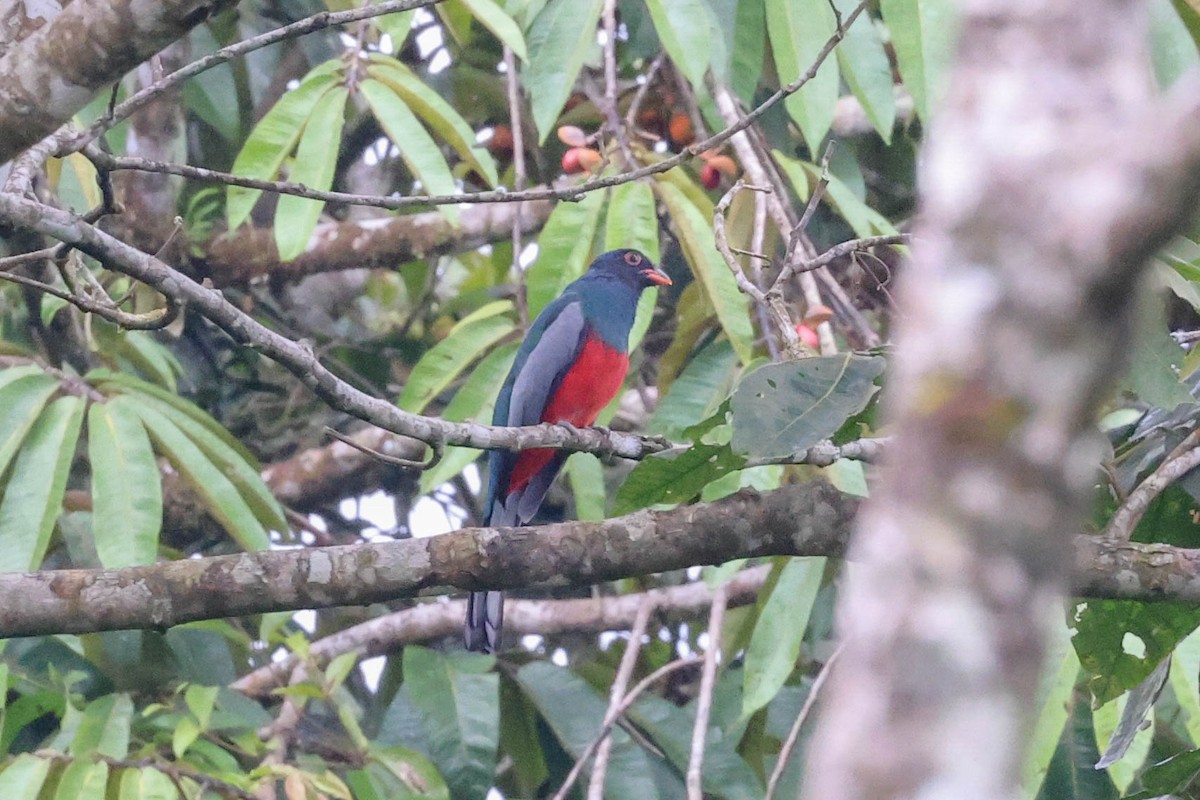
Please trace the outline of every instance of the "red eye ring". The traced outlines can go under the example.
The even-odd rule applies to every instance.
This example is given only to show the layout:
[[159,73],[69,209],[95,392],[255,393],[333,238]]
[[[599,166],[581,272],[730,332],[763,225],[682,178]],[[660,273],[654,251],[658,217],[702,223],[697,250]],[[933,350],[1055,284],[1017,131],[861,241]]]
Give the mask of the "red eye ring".
[[626,263],[632,266],[636,266],[640,265],[643,259],[641,255],[635,252],[628,252],[623,256]]

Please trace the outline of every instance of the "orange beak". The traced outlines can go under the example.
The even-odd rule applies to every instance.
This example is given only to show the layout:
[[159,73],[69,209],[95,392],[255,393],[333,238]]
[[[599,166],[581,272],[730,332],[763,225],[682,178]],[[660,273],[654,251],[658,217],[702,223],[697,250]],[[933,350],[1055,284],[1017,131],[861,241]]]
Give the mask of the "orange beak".
[[673,283],[669,276],[661,270],[654,267],[641,270],[641,274],[648,282],[661,286],[669,286]]

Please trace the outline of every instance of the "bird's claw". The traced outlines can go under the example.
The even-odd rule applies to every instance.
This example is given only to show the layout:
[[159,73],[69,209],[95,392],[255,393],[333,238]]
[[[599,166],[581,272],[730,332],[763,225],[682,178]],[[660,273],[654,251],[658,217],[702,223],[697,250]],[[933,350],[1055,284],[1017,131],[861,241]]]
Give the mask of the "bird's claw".
[[577,437],[582,435],[582,430],[571,422],[561,421],[555,424]]

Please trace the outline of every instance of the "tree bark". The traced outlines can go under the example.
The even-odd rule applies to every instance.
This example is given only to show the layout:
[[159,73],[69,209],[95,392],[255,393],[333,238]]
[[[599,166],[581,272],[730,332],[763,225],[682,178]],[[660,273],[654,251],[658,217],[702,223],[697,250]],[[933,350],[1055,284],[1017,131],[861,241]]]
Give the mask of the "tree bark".
[[[540,527],[511,529],[466,529],[434,537],[389,542],[199,558],[117,570],[67,570],[0,574],[0,637],[126,629],[159,629],[190,621],[298,609],[367,604],[461,590],[578,586],[742,558],[769,556],[843,556],[858,501],[821,482],[789,486],[766,494],[743,492],[717,502],[661,511],[644,511],[601,522],[565,522]],[[1086,597],[1200,602],[1200,551],[1106,540],[1082,533],[1074,538],[1076,591]]]
[[140,0],[75,0],[49,22],[8,48],[0,59],[0,164],[5,162],[63,125],[101,89],[112,83],[219,10],[233,4],[233,0],[168,0],[159,3]]
[[[1093,493],[1101,451],[1093,420],[1126,350],[1128,324],[1143,262],[1189,215],[1200,171],[1193,96],[1184,107],[1165,108],[1151,96],[1143,5],[1129,0],[970,0],[963,4],[958,64],[924,152],[921,233],[900,291],[902,323],[888,406],[896,435],[851,553],[865,563],[851,573],[840,611],[848,644],[825,699],[826,716],[814,735],[804,796],[811,798],[969,797],[978,800],[1014,797],[1044,653],[1047,616],[1058,609],[1071,569],[1071,532],[1081,528]],[[1153,141],[1144,136],[1148,119],[1156,121]],[[1113,574],[1104,591],[1119,589]]]

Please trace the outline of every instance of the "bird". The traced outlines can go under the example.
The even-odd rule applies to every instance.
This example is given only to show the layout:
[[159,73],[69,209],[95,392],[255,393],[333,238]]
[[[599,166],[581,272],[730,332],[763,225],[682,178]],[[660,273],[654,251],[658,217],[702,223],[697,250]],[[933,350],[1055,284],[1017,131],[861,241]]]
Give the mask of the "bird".
[[[621,389],[628,367],[628,341],[640,295],[645,288],[671,285],[671,278],[636,249],[617,249],[600,254],[581,277],[570,284],[537,315],[519,349],[495,404],[492,423],[497,426],[522,426],[553,422],[572,427],[590,426]],[[528,524],[537,512],[549,488],[570,453],[552,447],[519,451],[493,450],[489,456],[489,485],[484,508],[484,527],[514,527]],[[467,650],[495,653],[502,647],[503,591],[482,591],[469,594],[464,634]]]

